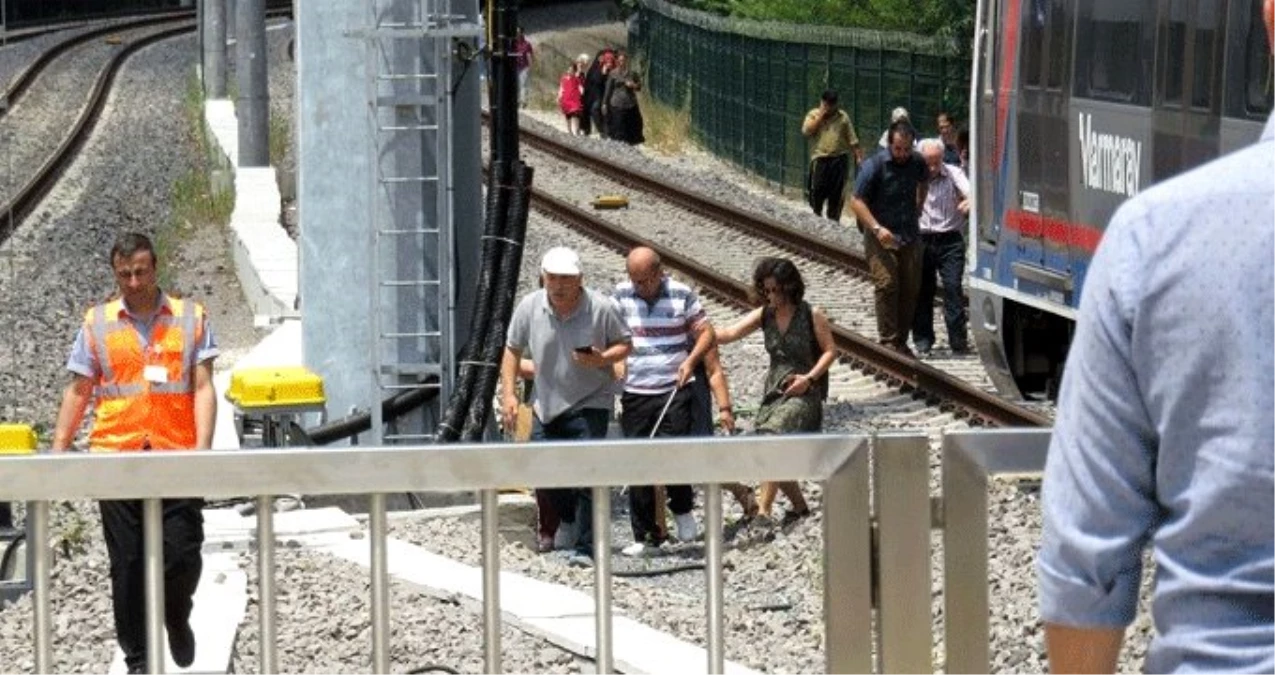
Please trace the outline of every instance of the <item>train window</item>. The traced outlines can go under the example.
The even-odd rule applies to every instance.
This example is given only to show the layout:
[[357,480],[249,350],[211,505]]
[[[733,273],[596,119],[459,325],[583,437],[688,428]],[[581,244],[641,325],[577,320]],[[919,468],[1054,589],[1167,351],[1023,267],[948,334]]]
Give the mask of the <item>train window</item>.
[[1075,93],[1079,96],[1111,101],[1147,105],[1149,97],[1147,83],[1151,72],[1153,43],[1146,39],[1153,33],[1155,3],[1101,0],[1081,0],[1079,4],[1076,31]]
[[1046,86],[1051,89],[1058,89],[1062,87],[1065,73],[1068,67],[1070,58],[1070,45],[1067,39],[1067,29],[1070,17],[1066,14],[1066,4],[1061,0],[1053,0],[1050,9],[1050,14],[1047,64],[1047,75]]
[[1024,86],[1033,87],[1039,87],[1042,83],[1042,62],[1046,24],[1048,23],[1049,0],[1033,0],[1028,4],[1024,19],[1023,38],[1021,44],[1023,62],[1022,69],[1022,79]]
[[1194,41],[1192,99],[1192,107],[1212,110],[1215,99],[1215,91],[1221,60],[1219,36],[1222,28],[1223,11],[1218,3],[1205,0],[1197,2],[1193,37]]
[[1161,56],[1164,76],[1164,104],[1174,106],[1182,106],[1184,98],[1183,85],[1186,56],[1187,16],[1186,0],[1173,0],[1168,4],[1167,22]]
[[1271,112],[1273,96],[1272,77],[1272,56],[1265,33],[1261,28],[1262,24],[1260,2],[1252,0],[1253,16],[1248,26],[1245,63],[1245,112],[1256,118],[1262,118]]

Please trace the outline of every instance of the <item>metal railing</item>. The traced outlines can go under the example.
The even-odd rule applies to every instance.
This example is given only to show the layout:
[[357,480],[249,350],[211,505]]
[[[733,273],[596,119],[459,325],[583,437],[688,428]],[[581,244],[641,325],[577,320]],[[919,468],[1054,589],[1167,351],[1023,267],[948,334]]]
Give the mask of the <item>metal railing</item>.
[[944,579],[944,611],[947,673],[988,673],[990,668],[989,653],[988,515],[987,488],[990,477],[1013,475],[1033,475],[1043,471],[1051,430],[1015,430],[955,431],[944,436],[942,451]]
[[[823,482],[825,664],[829,672],[931,672],[930,534],[933,527],[943,528],[946,672],[988,672],[987,481],[994,474],[1038,472],[1043,466],[1049,431],[992,431],[955,432],[944,437],[942,464],[944,496],[933,505],[930,495],[930,445],[926,434],[756,436],[680,439],[328,449],[271,449],[248,452],[73,454],[5,458],[0,477],[0,496],[29,502],[36,672],[53,671],[50,596],[49,502],[57,500],[143,499],[148,645],[163,645],[162,537],[160,499],[199,495],[212,498],[257,494],[261,673],[277,672],[272,494],[370,494],[372,671],[389,672],[389,616],[385,494],[409,491],[482,490],[483,611],[485,671],[501,671],[497,486],[593,487],[594,522],[609,522],[611,486],[686,483],[705,486],[707,672],[724,673],[722,482],[808,479]],[[596,671],[613,672],[610,527],[595,527]],[[163,649],[148,650],[149,672],[163,673]]]
[[[48,541],[48,504],[54,500],[143,499],[148,645],[163,645],[163,611],[161,499],[197,495],[215,498],[239,495],[257,495],[261,672],[277,672],[271,495],[369,493],[373,671],[389,672],[389,618],[385,494],[410,491],[482,490],[485,670],[500,672],[500,625],[495,488],[516,485],[594,488],[594,518],[609,519],[611,485],[686,483],[706,485],[708,554],[709,671],[723,672],[721,505],[721,482],[783,479],[825,481],[825,613],[828,669],[837,672],[864,672],[871,669],[871,600],[867,438],[842,435],[558,443],[326,449],[269,449],[250,452],[210,451],[186,453],[70,454],[6,458],[0,476],[0,495],[29,502],[33,529],[34,635],[36,672],[52,672],[49,546],[34,543]],[[595,543],[598,672],[612,672],[609,527],[598,527]],[[163,649],[149,649],[148,672],[163,673]]]

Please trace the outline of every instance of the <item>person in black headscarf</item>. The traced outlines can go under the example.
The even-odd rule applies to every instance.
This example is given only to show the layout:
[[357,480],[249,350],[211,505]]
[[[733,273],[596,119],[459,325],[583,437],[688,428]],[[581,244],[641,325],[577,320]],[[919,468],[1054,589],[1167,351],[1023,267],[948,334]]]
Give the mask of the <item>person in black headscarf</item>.
[[606,86],[607,78],[614,64],[614,51],[608,48],[599,51],[587,71],[585,78],[583,97],[584,109],[585,113],[581,120],[581,133],[589,135],[594,127],[602,137],[606,137],[606,127],[602,115],[602,101]]

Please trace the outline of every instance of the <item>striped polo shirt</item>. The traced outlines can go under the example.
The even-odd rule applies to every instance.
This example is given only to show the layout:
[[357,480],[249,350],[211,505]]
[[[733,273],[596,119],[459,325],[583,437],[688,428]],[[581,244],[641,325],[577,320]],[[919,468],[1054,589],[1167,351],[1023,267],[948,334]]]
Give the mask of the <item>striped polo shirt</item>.
[[626,392],[640,394],[660,394],[672,391],[675,387],[678,369],[689,355],[694,343],[692,329],[706,320],[706,314],[696,294],[689,286],[665,276],[661,284],[659,296],[654,302],[649,302],[638,295],[633,284],[626,281],[617,285],[614,299],[632,335],[633,350],[627,360]]

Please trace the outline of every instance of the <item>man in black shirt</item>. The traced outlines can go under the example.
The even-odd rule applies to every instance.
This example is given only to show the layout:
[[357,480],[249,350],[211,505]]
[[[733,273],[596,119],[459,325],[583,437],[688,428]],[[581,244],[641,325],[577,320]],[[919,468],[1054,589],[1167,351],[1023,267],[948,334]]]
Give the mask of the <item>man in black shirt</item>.
[[856,181],[852,204],[858,227],[864,238],[864,247],[875,289],[874,295],[879,341],[901,353],[913,356],[907,345],[907,334],[912,321],[921,279],[922,250],[919,241],[919,218],[927,193],[927,172],[924,160],[913,148],[915,133],[906,121],[892,123],[887,133],[889,146],[863,163]]

